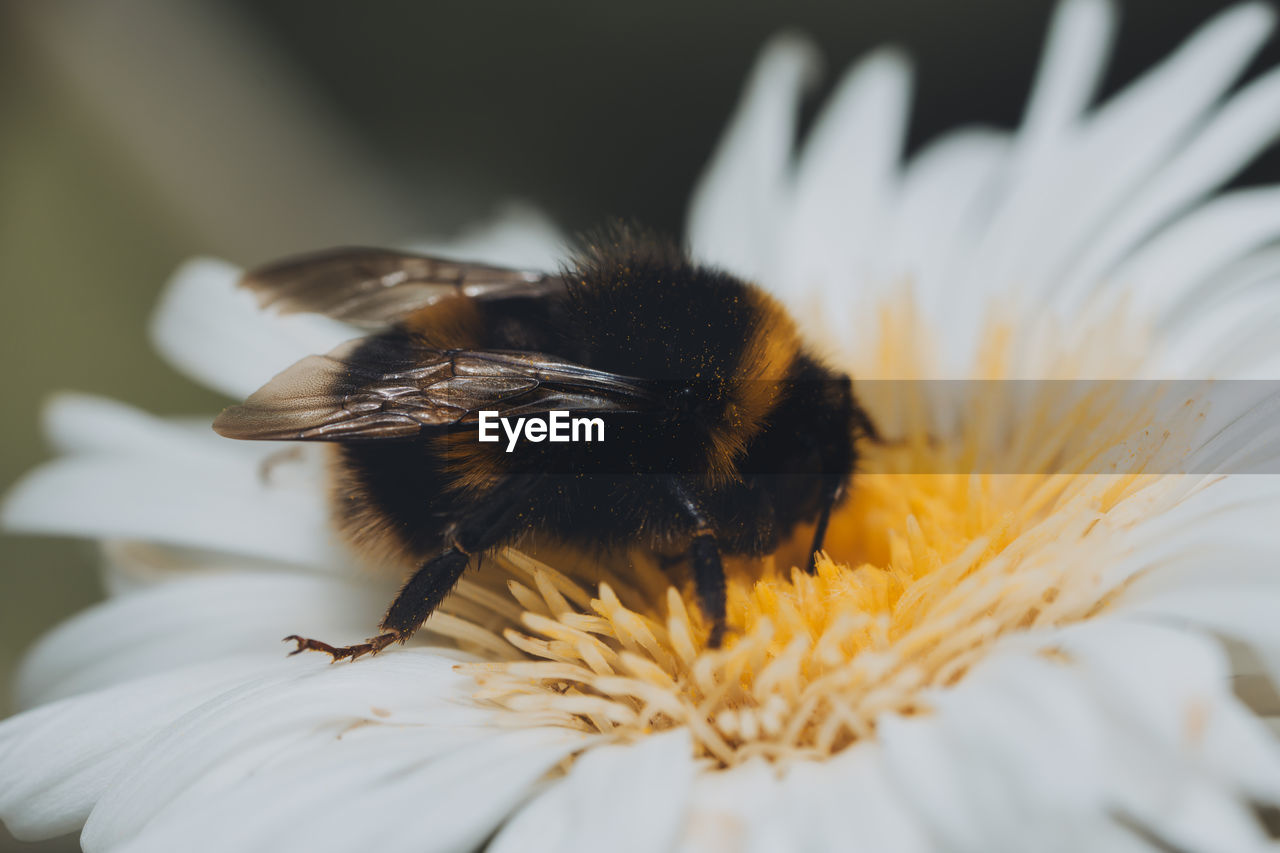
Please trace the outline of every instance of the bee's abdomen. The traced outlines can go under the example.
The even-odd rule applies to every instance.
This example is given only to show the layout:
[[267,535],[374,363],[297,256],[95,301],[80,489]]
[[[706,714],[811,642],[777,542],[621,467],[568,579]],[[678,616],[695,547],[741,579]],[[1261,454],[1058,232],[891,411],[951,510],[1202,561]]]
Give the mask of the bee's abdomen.
[[351,442],[337,446],[333,470],[332,508],[339,531],[355,549],[375,563],[390,563],[403,566],[415,565],[439,553],[444,543],[444,531],[450,520],[445,508],[450,487],[429,441]]

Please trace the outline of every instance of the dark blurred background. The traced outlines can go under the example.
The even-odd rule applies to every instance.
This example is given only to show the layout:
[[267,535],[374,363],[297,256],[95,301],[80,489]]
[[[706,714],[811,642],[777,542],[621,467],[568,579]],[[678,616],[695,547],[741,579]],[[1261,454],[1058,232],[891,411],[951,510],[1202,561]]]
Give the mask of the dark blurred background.
[[[720,133],[761,42],[783,27],[808,32],[827,55],[825,93],[835,74],[871,47],[892,41],[908,49],[918,70],[910,147],[962,121],[1012,126],[1020,117],[1053,3],[1043,0],[900,0],[896,2],[674,2],[449,3],[250,0],[0,0],[0,336],[4,409],[0,447],[0,487],[48,456],[37,427],[39,403],[53,389],[71,388],[113,396],[161,413],[213,412],[227,401],[182,379],[149,352],[144,329],[153,300],[171,269],[191,254],[213,254],[244,264],[334,243],[391,243],[458,230],[514,198],[534,203],[569,231],[621,214],[678,233],[689,191]],[[99,598],[88,544],[4,536],[0,543],[0,704],[8,708],[8,683],[19,654],[43,629]],[[1105,91],[1111,91],[1153,63],[1226,3],[1185,0],[1127,0]],[[1239,180],[1250,183],[1280,178],[1280,158],[1273,151]],[[0,849],[75,849],[72,838],[40,846],[18,845],[0,831]],[[1254,68],[1276,64],[1280,51],[1273,42]]]

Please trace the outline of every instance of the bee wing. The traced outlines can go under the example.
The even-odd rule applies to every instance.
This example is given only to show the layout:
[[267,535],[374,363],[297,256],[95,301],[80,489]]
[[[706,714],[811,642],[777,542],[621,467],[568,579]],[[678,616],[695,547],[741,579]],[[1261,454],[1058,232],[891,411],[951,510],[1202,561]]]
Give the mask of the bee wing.
[[319,313],[366,328],[376,328],[392,324],[412,312],[455,294],[481,299],[550,294],[564,288],[562,277],[539,272],[455,261],[434,257],[374,248],[338,248],[290,258],[247,272],[241,283],[257,295],[261,307],[272,307],[283,313],[309,312]]
[[558,410],[605,412],[637,412],[653,410],[656,399],[641,381],[589,368],[549,355],[520,351],[430,350],[416,347],[406,335],[356,341],[325,356],[309,356],[282,372],[242,403],[224,410],[212,425],[219,434],[237,439],[337,441],[412,437],[426,430],[477,421],[481,410],[495,410],[506,417]]

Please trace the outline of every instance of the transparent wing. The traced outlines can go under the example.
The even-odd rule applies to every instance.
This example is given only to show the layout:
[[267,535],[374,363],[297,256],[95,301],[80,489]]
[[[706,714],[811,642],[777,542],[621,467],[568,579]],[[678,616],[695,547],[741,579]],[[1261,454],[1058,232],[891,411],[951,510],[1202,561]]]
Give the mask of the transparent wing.
[[412,437],[424,431],[477,420],[479,410],[496,410],[503,416],[518,416],[554,410],[637,413],[656,410],[656,397],[643,381],[582,366],[550,355],[519,351],[430,350],[417,346],[409,335],[391,334],[349,343],[325,356],[309,356],[282,372],[242,403],[224,410],[214,422],[214,429],[224,436],[241,439],[334,441]]
[[241,283],[257,295],[260,305],[285,313],[304,312],[319,313],[366,328],[389,326],[408,314],[451,296],[462,295],[478,299],[546,295],[562,291],[565,283],[559,275],[454,261],[440,258],[374,248],[339,248],[285,259],[248,272]]

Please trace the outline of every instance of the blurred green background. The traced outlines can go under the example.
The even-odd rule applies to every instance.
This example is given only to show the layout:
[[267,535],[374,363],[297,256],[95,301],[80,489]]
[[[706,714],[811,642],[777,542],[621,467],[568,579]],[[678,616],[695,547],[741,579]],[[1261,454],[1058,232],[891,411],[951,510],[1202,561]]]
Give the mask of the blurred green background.
[[[41,402],[52,389],[72,388],[113,396],[161,413],[211,413],[226,402],[184,380],[151,354],[144,333],[149,310],[168,273],[188,255],[213,254],[247,265],[289,252],[339,243],[390,243],[458,230],[513,198],[534,203],[571,231],[619,214],[678,232],[689,190],[718,136],[756,51],[767,36],[787,26],[812,34],[828,58],[826,81],[869,47],[896,41],[914,56],[918,74],[910,146],[960,122],[1017,123],[1052,5],[1048,0],[899,0],[895,3],[762,2],[520,3],[345,2],[101,0],[0,1],[0,343],[4,356],[0,486],[8,485],[47,456],[36,421]],[[21,653],[42,631],[100,597],[89,544],[3,536],[0,547],[0,707],[9,708],[8,684]],[[1225,3],[1178,0],[1125,2],[1119,50],[1104,89],[1113,89],[1153,62]],[[1276,180],[1280,170],[1274,153],[1256,164],[1241,181]],[[75,849],[74,839],[21,846],[0,831],[0,849]],[[1273,44],[1257,66],[1272,66],[1280,55]]]

